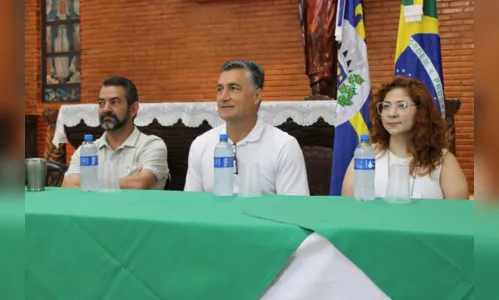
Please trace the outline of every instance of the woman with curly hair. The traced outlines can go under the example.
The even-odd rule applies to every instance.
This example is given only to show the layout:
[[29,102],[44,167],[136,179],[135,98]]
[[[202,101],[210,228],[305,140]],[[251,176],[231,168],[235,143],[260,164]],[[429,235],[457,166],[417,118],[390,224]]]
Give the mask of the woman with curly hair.
[[[468,199],[469,195],[467,180],[455,156],[446,149],[448,139],[446,135],[446,124],[437,109],[427,88],[421,81],[398,76],[382,87],[377,95],[369,106],[370,116],[372,121],[371,140],[376,153],[375,182],[376,197],[384,197],[386,193],[391,164],[409,163],[410,175],[410,192],[411,198],[447,199]],[[342,190],[342,196],[353,196],[354,184],[353,160],[345,175]]]

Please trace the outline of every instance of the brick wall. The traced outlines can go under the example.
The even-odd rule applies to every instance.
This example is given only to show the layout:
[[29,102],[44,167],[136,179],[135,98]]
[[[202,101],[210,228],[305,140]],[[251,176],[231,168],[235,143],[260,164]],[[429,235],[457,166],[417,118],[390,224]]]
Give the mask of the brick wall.
[[[266,87],[264,95],[266,100],[300,100],[309,95],[308,80],[304,73],[303,51],[298,17],[297,0],[257,1],[228,1],[220,0],[186,1],[174,0],[132,1],[110,1],[81,0],[82,78],[83,102],[95,102],[101,80],[109,75],[123,75],[129,77],[137,84],[142,102],[195,101],[213,101],[215,94],[215,87],[220,65],[226,60],[240,58],[258,60],[266,70]],[[457,155],[473,190],[473,169],[474,113],[473,109],[474,81],[473,69],[474,61],[474,1],[440,0],[438,4],[441,23],[442,48],[446,94],[448,98],[463,98],[464,103],[456,119],[457,135]],[[366,29],[372,82],[375,89],[392,74],[399,14],[399,0],[365,0]],[[41,104],[40,97],[41,68],[40,63],[40,9],[38,0],[26,0],[26,113],[41,113],[46,105]],[[39,151],[43,151],[45,128],[41,123]]]
[[[40,25],[40,6],[39,1],[26,0],[25,3],[25,114],[36,114],[40,115],[43,109],[40,99],[41,89],[41,68],[40,59],[41,55],[40,50],[41,46]],[[38,137],[40,156],[43,152],[44,138],[44,128],[39,129],[39,139]],[[39,127],[44,125],[40,122],[39,122]]]

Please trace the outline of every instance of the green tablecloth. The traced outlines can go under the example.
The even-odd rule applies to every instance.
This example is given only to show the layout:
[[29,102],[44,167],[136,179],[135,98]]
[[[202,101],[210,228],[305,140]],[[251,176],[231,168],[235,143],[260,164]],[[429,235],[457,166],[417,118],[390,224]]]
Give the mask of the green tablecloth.
[[475,214],[476,219],[475,250],[475,265],[476,299],[499,299],[499,286],[498,282],[499,266],[499,206],[497,204],[483,204],[477,207]]
[[122,191],[116,194],[84,193],[78,190],[50,188],[44,192],[26,193],[27,299],[256,299],[262,294],[300,244],[311,233],[306,228],[316,231],[326,237],[373,280],[385,293],[394,299],[465,299],[473,294],[473,203],[466,201],[418,201],[410,205],[392,205],[382,202],[360,203],[348,198],[264,196],[260,199],[218,199],[208,193],[189,193],[169,191]]
[[22,195],[16,191],[14,192],[2,190],[0,196],[0,299],[18,300],[25,299],[25,271],[26,257],[24,241],[24,236],[25,230],[24,225],[24,204]]
[[310,229],[328,238],[331,243],[354,263],[382,290],[393,299],[472,299],[474,294],[473,270],[474,266],[474,230],[473,221],[474,205],[472,201],[428,200],[418,200],[408,205],[387,203],[381,200],[370,202],[357,202],[347,198],[332,199],[327,197],[314,198],[312,204],[297,198],[288,198],[275,197],[260,207],[255,206],[249,209],[246,214],[287,224],[293,224]]

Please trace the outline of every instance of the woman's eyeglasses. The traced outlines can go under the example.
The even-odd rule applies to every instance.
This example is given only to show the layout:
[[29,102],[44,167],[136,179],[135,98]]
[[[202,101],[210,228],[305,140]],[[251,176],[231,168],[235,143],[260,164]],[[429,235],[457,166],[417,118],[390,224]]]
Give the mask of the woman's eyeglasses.
[[381,102],[377,104],[377,110],[378,114],[382,116],[386,116],[389,115],[392,110],[392,108],[395,108],[395,112],[399,115],[405,115],[409,112],[409,108],[413,106],[419,107],[417,106],[419,105],[412,103],[410,103],[406,101],[399,101],[394,103],[388,102]]

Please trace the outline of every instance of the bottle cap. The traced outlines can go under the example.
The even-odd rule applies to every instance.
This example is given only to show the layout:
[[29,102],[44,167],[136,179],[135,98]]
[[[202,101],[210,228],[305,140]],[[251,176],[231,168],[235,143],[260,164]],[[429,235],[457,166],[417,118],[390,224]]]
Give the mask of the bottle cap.
[[219,137],[220,139],[220,141],[224,141],[224,142],[228,141],[228,135],[225,133],[221,133]]
[[93,135],[91,134],[85,134],[84,137],[84,141],[88,142],[92,142],[93,140]]
[[361,134],[360,137],[360,141],[363,142],[369,142],[369,135],[367,134]]

